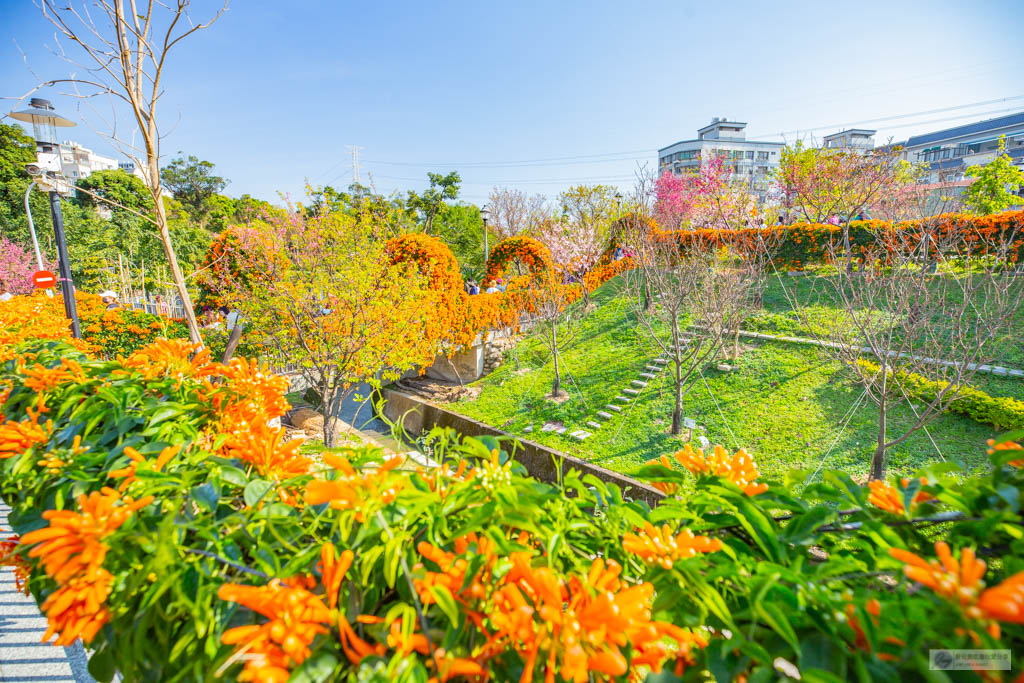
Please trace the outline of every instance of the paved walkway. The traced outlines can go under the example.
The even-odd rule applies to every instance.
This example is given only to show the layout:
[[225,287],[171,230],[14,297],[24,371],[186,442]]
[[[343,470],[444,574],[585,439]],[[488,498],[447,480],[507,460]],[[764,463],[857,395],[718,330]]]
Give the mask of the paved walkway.
[[[0,571],[0,683],[40,682],[61,683],[96,683],[87,673],[87,660],[81,644],[70,647],[59,647],[41,642],[47,626],[46,619],[40,612],[33,598],[16,591],[13,569],[4,566]],[[10,508],[0,500],[0,527],[6,536],[10,533],[7,518]]]

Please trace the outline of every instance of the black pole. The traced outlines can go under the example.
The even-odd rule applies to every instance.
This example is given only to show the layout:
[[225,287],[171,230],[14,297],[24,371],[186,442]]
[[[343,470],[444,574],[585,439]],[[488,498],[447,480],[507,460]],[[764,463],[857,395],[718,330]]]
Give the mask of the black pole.
[[55,191],[50,191],[49,196],[55,239],[59,261],[59,272],[58,279],[61,285],[66,315],[71,322],[72,337],[81,338],[81,334],[74,295],[74,289],[66,244],[60,200],[60,195]]

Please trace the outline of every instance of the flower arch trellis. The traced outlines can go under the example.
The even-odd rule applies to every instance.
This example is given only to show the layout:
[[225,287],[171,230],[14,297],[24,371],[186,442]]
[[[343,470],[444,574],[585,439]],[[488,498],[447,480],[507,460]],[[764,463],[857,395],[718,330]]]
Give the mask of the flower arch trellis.
[[516,259],[528,267],[532,273],[536,274],[552,269],[552,262],[550,252],[546,246],[538,240],[527,236],[520,235],[505,239],[495,246],[488,258],[484,282],[489,283],[504,277],[509,263]]

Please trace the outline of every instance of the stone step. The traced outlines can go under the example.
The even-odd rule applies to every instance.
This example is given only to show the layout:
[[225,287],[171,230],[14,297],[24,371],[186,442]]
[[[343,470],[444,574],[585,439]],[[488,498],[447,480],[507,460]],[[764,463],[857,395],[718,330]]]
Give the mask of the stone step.
[[665,365],[669,363],[669,359],[664,357],[659,357],[654,360],[653,363],[661,365]]
[[569,435],[579,441],[582,441],[588,438],[592,435],[591,433],[583,430],[576,430]]
[[616,412],[621,412],[622,409],[621,406],[611,404],[604,406],[609,410]]
[[614,400],[620,401],[620,402],[624,403],[628,403],[632,400],[631,399],[625,396],[616,396]]
[[639,376],[648,380],[655,379],[657,375],[653,373],[640,373],[640,375]]
[[661,371],[664,369],[662,366],[654,365],[648,365],[644,368],[649,372],[655,373]]
[[647,382],[640,380],[632,380],[630,384],[634,386],[645,387],[647,386]]
[[639,395],[640,391],[641,390],[631,388],[627,388],[623,390],[623,392],[624,393],[634,396]]
[[588,421],[587,420],[586,425],[594,429],[599,429],[601,428],[601,424],[595,421]]
[[[609,413],[605,411],[597,411],[597,415],[600,419],[607,420],[611,419],[613,416]],[[613,408],[617,411],[620,409],[617,407]]]

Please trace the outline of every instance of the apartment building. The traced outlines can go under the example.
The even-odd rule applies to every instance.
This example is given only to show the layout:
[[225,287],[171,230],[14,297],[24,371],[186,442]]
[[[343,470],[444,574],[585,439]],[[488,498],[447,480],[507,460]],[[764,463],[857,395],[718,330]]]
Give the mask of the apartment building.
[[697,170],[701,163],[701,159],[710,159],[714,154],[723,157],[732,168],[737,180],[749,183],[752,189],[763,199],[768,188],[768,182],[771,171],[779,165],[780,156],[784,143],[763,141],[746,140],[746,122],[729,121],[726,117],[714,117],[710,124],[699,129],[695,139],[681,141],[660,149],[658,153],[659,174],[670,173],[679,175]]
[[1024,111],[1017,113],[910,137],[903,145],[904,158],[911,163],[926,163],[929,170],[925,183],[954,183],[964,180],[964,173],[969,166],[984,165],[996,157],[1000,137],[1005,136],[1006,151],[1015,165],[1024,170]]

